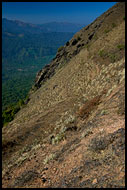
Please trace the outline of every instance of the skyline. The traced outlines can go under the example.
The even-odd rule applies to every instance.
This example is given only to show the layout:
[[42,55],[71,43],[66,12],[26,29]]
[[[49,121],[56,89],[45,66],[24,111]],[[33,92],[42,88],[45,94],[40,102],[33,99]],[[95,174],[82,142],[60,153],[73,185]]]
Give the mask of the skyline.
[[41,24],[51,22],[65,22],[83,24],[87,25],[94,21],[95,19],[106,11],[114,5],[117,3],[115,2],[2,2],[2,18],[6,18],[10,20],[19,20],[23,22],[35,24]]

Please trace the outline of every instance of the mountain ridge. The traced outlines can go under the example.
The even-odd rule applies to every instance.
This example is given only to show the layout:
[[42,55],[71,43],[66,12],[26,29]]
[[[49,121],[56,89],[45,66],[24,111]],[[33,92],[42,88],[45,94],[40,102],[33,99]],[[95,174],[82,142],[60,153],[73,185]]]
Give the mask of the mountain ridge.
[[[19,33],[21,29],[21,27],[24,27],[24,32],[36,33],[40,33],[40,35],[43,31],[43,33],[50,32],[72,32],[74,33],[81,29],[83,26],[83,24],[79,24],[63,22],[51,22],[40,24],[34,24],[25,22],[18,20],[11,20],[4,18],[2,19],[2,23],[3,27],[1,28],[5,28],[9,29],[9,26],[13,32],[14,31],[15,31],[17,27],[17,32]],[[15,30],[12,30],[12,27],[15,27]]]
[[[66,61],[70,60],[71,57],[74,56],[80,52],[80,50],[86,46],[88,46],[90,40],[91,43],[93,37],[94,40],[96,40],[97,36],[96,30],[97,32],[103,22],[103,19],[104,19],[113,12],[111,7],[107,12],[104,13],[94,21],[92,23],[88,25],[80,31],[75,34],[73,38],[65,44],[63,48],[58,52],[57,52],[56,56],[51,63],[50,66],[52,66],[54,61],[54,68],[55,66],[55,62],[57,63],[56,65],[62,64],[64,63],[59,63],[62,56],[62,54],[64,58],[65,56]],[[105,29],[104,32],[107,33],[108,33],[108,30],[112,30],[115,26],[117,24],[111,23],[111,28],[109,25],[110,29]],[[82,38],[78,36],[78,33],[81,35],[85,32],[86,31],[85,41],[81,39]],[[41,71],[40,70],[37,74],[35,82],[35,86],[37,86],[36,81],[37,83],[39,76],[37,75],[41,75]],[[71,55],[68,56],[68,47],[70,46],[72,51]],[[92,26],[92,28],[89,32],[89,27]],[[101,19],[99,22],[100,17],[101,18],[103,17],[105,18]],[[117,20],[114,22],[117,23]],[[46,68],[49,68],[47,65]],[[117,7],[117,5],[113,7]],[[43,76],[42,77],[43,79]],[[40,83],[40,80],[39,81]]]
[[51,63],[38,72],[35,81],[35,85],[32,90],[28,104],[17,113],[15,119],[2,129],[3,135],[3,175],[3,187],[7,187],[14,188],[18,187],[50,188],[57,187],[70,188],[74,187],[87,188],[125,188],[125,93],[125,3],[118,3],[90,24],[74,35],[72,39],[65,44],[63,48],[58,51],[55,58],[51,62]]

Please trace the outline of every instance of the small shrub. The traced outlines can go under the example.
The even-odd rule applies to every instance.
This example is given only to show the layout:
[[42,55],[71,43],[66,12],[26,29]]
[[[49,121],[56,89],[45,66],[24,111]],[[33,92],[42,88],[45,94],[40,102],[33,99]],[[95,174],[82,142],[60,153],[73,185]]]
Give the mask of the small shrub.
[[100,50],[98,54],[99,54],[100,57],[105,57],[106,56],[106,52],[104,50]]
[[20,107],[18,106],[14,106],[13,105],[9,106],[6,110],[3,111],[2,116],[2,122],[3,126],[7,124],[14,119],[14,115],[20,110]]
[[110,143],[110,139],[106,137],[97,136],[95,137],[91,140],[90,146],[89,144],[89,149],[95,152],[99,152],[98,153],[102,150],[105,150],[111,142]]
[[56,156],[55,154],[51,154],[44,159],[44,164],[50,163],[49,162],[49,161],[54,159]]
[[116,55],[113,54],[109,54],[110,59],[113,64],[117,59]]
[[93,32],[88,38],[90,40],[93,38],[94,34]]
[[69,45],[69,41],[67,41],[66,44],[67,47]]
[[120,100],[118,106],[117,114],[120,115],[124,115],[125,113],[125,98],[124,98]]
[[84,119],[88,117],[92,110],[93,111],[96,107],[97,106],[98,106],[100,102],[101,95],[99,95],[97,96],[92,99],[88,101],[81,107],[80,108],[78,112],[77,113],[77,114],[79,117]]
[[78,41],[82,39],[78,36],[77,41],[78,39]]
[[30,101],[29,95],[28,94],[24,100],[24,103],[25,105],[28,104],[29,100]]
[[104,32],[104,33],[108,33],[110,30],[109,29],[105,29]]
[[27,153],[32,149],[31,145],[28,145],[26,146],[21,149],[20,148],[19,154],[21,155],[25,153]]
[[91,134],[93,134],[92,129],[87,129],[86,131],[82,133],[81,138],[83,138],[89,136]]
[[103,115],[107,115],[108,114],[107,110],[102,110],[100,114],[102,116]]
[[75,39],[72,41],[72,45],[76,45],[78,41],[79,40]]
[[97,34],[96,33],[93,37],[94,40],[97,40],[98,38]]
[[63,132],[61,132],[58,134],[53,138],[52,137],[52,142],[51,143],[53,144],[57,144],[61,141],[65,139],[65,133]]
[[75,116],[71,115],[69,115],[69,117],[64,121],[65,125],[69,124],[70,123],[74,123],[75,121]]
[[62,46],[58,48],[58,52],[59,52],[65,47]]
[[2,113],[2,126],[6,125],[13,120],[16,113],[21,109],[24,104],[24,100],[19,100],[16,104],[8,106]]
[[85,44],[85,48],[88,50],[90,46],[89,44]]
[[124,22],[125,20],[125,15],[123,18]]
[[79,44],[78,43],[77,48],[81,47],[81,44]]
[[112,26],[113,28],[117,26],[116,25],[115,23],[112,23]]
[[120,44],[116,47],[120,50],[125,49],[125,45],[124,44]]

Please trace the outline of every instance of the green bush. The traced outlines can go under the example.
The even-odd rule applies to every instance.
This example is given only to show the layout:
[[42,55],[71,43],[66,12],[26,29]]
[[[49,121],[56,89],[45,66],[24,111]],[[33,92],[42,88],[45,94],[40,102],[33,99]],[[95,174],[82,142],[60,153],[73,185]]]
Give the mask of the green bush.
[[17,103],[9,106],[2,112],[2,127],[7,124],[14,119],[15,114],[21,109],[24,104],[24,100],[19,100]]
[[112,63],[113,63],[117,60],[117,56],[113,54],[109,54],[109,57]]
[[4,111],[3,110],[2,117],[2,122],[3,126],[14,119],[15,112],[16,114],[18,110],[19,110],[17,106],[15,110],[15,107],[12,105],[10,106]]
[[50,163],[48,162],[56,158],[56,155],[55,154],[51,154],[45,158],[43,163],[45,164]]
[[116,47],[120,50],[125,49],[125,45],[124,44],[120,44]]
[[62,46],[58,48],[58,52],[62,50],[64,47]]
[[105,29],[104,32],[104,33],[108,33],[110,30],[109,29]]
[[98,54],[99,54],[100,57],[105,57],[106,56],[106,52],[104,50],[100,50]]
[[112,26],[113,28],[117,26],[116,25],[115,23],[112,23]]
[[61,132],[58,134],[53,138],[52,137],[52,142],[51,143],[53,144],[57,144],[61,141],[65,139],[65,133],[63,132]]

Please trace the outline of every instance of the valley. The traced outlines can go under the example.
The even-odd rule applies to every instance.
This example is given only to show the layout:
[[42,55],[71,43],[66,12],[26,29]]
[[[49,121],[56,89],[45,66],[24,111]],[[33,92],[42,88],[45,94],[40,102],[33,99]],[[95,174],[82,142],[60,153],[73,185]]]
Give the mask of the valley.
[[[11,21],[3,18],[2,29],[2,110],[5,110],[9,106],[17,103],[20,99],[24,99],[27,95],[34,82],[37,71],[41,69],[52,60],[56,53],[59,47],[64,45],[73,35],[75,33],[69,32],[52,32],[54,31],[47,32],[46,29],[42,30],[39,26],[33,31],[31,25],[23,23],[22,24],[18,21]],[[37,32],[39,29],[39,35]],[[48,23],[47,26],[48,28]]]

